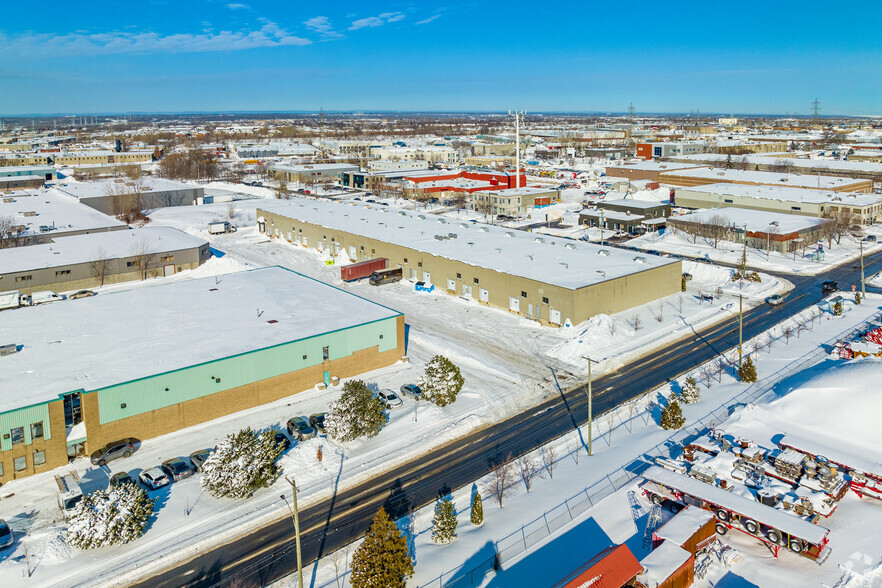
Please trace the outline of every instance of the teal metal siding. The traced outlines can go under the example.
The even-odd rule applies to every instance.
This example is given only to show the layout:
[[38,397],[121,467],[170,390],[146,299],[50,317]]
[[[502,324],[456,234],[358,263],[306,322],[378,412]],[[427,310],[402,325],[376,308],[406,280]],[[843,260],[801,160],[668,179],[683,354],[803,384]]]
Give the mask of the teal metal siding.
[[51,432],[49,418],[49,404],[45,403],[11,411],[0,414],[0,446],[0,450],[5,451],[12,449],[11,434],[9,439],[5,438],[13,428],[23,427],[25,435],[25,444],[29,444],[32,442],[30,425],[42,421],[43,425],[44,439],[51,439]]
[[379,353],[397,348],[397,316],[381,320],[206,363],[97,390],[100,415],[100,423],[104,424],[277,376],[322,364],[322,348],[328,346],[331,360],[341,359],[355,352],[379,346]]

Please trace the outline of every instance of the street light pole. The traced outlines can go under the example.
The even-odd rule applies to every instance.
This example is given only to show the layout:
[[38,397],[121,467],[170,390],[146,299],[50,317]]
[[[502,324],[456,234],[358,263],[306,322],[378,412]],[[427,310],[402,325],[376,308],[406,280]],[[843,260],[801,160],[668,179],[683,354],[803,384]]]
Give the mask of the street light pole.
[[293,499],[292,498],[293,508],[293,517],[295,529],[295,535],[297,558],[298,588],[303,588],[302,558],[301,549],[301,539],[299,521],[299,515],[297,503],[297,490],[295,482],[286,477],[286,479],[292,487]]
[[588,361],[588,386],[587,390],[588,410],[588,456],[592,455],[592,425],[593,416],[592,403],[593,402],[591,365],[595,361],[586,356],[581,356]]
[[738,349],[739,359],[739,371],[742,366],[743,349],[742,344],[743,346],[743,294],[739,291],[739,342]]
[[862,301],[866,298],[865,285],[864,259],[863,254],[863,239],[861,239],[859,243],[860,243],[860,249],[861,271],[861,281],[862,291],[861,295]]

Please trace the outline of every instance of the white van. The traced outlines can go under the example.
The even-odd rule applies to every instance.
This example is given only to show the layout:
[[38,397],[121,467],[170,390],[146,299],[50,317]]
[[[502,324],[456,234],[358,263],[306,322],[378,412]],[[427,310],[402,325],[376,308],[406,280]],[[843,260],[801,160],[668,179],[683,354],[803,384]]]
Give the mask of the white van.
[[59,301],[65,300],[64,296],[58,294],[53,291],[43,291],[39,292],[35,292],[31,294],[31,304],[35,305]]
[[83,498],[83,494],[79,484],[79,475],[73,470],[68,473],[60,475],[56,474],[55,477],[59,492],[58,495],[58,503],[66,518],[70,515]]

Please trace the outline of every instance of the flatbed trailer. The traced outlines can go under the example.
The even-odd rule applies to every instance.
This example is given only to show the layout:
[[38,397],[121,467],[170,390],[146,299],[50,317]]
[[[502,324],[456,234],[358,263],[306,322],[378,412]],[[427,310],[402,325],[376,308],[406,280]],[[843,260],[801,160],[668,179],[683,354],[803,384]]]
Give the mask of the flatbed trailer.
[[829,556],[832,550],[827,546],[829,530],[825,528],[756,501],[750,500],[719,487],[652,465],[640,474],[646,481],[642,486],[643,492],[652,503],[659,504],[667,498],[679,506],[690,504],[714,512],[717,518],[717,532],[722,535],[733,528],[767,544],[777,558],[779,548],[784,547],[821,565]]
[[826,446],[822,443],[786,434],[779,442],[779,446],[783,449],[791,449],[807,455],[817,462],[823,464],[832,464],[850,476],[849,488],[862,498],[866,496],[882,500],[882,464],[874,462],[858,455],[859,450],[855,449],[854,453],[849,450],[848,444],[837,440],[836,443],[845,447],[832,447]]

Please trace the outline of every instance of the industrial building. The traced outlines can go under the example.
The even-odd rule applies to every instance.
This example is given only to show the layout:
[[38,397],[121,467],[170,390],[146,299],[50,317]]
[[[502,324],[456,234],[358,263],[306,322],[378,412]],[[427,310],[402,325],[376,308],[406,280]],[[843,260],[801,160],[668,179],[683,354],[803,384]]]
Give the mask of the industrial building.
[[662,162],[640,161],[642,162],[625,163],[609,165],[605,169],[607,176],[613,178],[624,178],[632,181],[637,180],[647,180],[651,182],[660,182],[660,174],[677,170],[683,170],[703,167],[697,164],[666,162]]
[[148,177],[144,177],[136,182],[125,178],[118,178],[110,180],[57,184],[59,190],[76,198],[82,203],[106,214],[117,215],[125,212],[130,208],[145,210],[168,207],[193,205],[204,198],[204,188],[168,179]]
[[[696,167],[691,169],[680,169],[658,173],[658,181],[670,185],[688,187],[719,183],[725,183],[751,185],[784,186],[843,192],[873,192],[873,181],[853,179],[843,177],[804,175],[789,173]],[[671,163],[670,166],[688,165]]]
[[[765,155],[752,155],[732,156],[731,160],[748,170],[755,171],[780,171],[781,166],[788,167],[790,172],[810,175],[834,176],[879,182],[882,181],[882,164],[869,161],[853,161],[799,158],[793,153],[782,152]],[[675,162],[704,164],[720,166],[730,160],[729,156],[722,154],[704,154],[698,155],[672,158]]]
[[336,181],[342,174],[361,171],[358,165],[343,163],[327,163],[323,164],[286,165],[278,164],[269,167],[269,173],[271,177],[288,182],[297,182],[306,184]]
[[706,143],[700,142],[660,142],[637,143],[636,148],[636,157],[647,160],[667,158],[669,157],[704,153],[707,148]]
[[882,196],[862,193],[852,194],[826,190],[819,190],[778,186],[731,184],[720,183],[703,185],[691,188],[678,188],[675,192],[675,203],[677,207],[696,208],[734,207],[809,216],[820,217],[827,213],[837,213],[847,208],[857,224],[871,224],[882,217]]
[[405,331],[403,314],[277,266],[214,277],[181,281],[3,312],[3,343],[17,346],[19,351],[0,358],[0,481],[5,482],[68,464],[68,455],[88,454],[106,443],[128,437],[144,440],[284,398],[301,391],[393,364],[405,354]]
[[24,293],[46,290],[64,291],[95,287],[104,284],[143,279],[163,275],[172,275],[177,272],[197,267],[209,259],[211,255],[208,242],[173,228],[148,226],[140,229],[107,231],[56,238],[47,243],[4,249],[0,258],[0,291],[18,290]]
[[434,145],[432,146],[419,146],[409,147],[405,146],[373,147],[370,150],[370,155],[381,160],[400,161],[426,161],[432,163],[436,163],[455,164],[457,160],[457,154],[451,147]]
[[477,210],[484,211],[494,215],[519,216],[524,215],[535,208],[546,206],[559,202],[560,198],[560,191],[533,187],[523,187],[499,190],[477,191],[472,194],[473,207]]
[[14,245],[30,245],[47,242],[55,238],[106,231],[128,229],[127,225],[119,220],[80,203],[76,198],[52,188],[47,190],[36,190],[11,192],[0,198],[0,218],[11,218],[13,223],[13,233],[9,236],[14,238]]
[[649,231],[655,231],[665,226],[665,218],[670,215],[671,205],[667,202],[657,202],[629,199],[599,200],[594,208],[583,209],[579,214],[579,224],[591,227],[600,227],[614,231],[624,231],[630,234],[642,234]]
[[257,210],[258,229],[271,237],[334,255],[346,254],[353,263],[381,257],[388,259],[387,268],[401,267],[406,279],[434,284],[438,289],[497,308],[502,308],[549,325],[578,323],[598,314],[616,313],[680,291],[681,263],[675,260],[580,242],[450,219],[352,202],[347,204],[294,198],[284,201],[269,201]]
[[47,181],[55,180],[57,176],[55,168],[50,166],[40,165],[19,165],[15,166],[10,166],[0,167],[0,178],[26,177],[30,178],[35,176],[40,177]]
[[54,161],[56,165],[69,166],[76,166],[94,164],[124,164],[147,163],[154,161],[155,155],[153,150],[130,151],[119,152],[111,150],[98,150],[94,151],[65,151],[55,156]]

